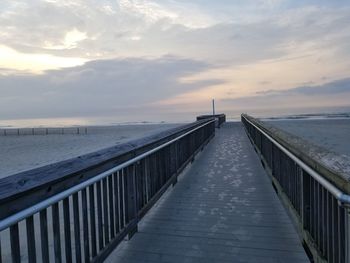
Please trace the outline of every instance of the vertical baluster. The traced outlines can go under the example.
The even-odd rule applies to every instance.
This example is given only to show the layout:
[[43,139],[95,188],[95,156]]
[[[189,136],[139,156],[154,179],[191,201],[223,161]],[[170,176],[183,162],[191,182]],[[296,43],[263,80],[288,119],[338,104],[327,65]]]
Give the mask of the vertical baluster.
[[305,229],[310,233],[311,233],[310,230],[310,178],[309,174],[308,174],[301,169],[302,176],[303,182],[302,181],[303,187],[302,191],[303,189],[302,197],[303,197],[302,202],[303,212],[302,210],[303,216],[303,224]]
[[19,231],[18,222],[10,227],[10,236],[11,250],[12,262],[15,263],[20,263],[21,259],[20,252],[19,233]]
[[114,174],[114,181],[113,179],[114,185],[114,193],[113,191],[114,197],[114,203],[115,209],[114,207],[115,217],[115,231],[117,235],[119,232],[119,218],[120,214],[119,203],[119,188],[118,184],[119,176],[119,171],[115,173]]
[[97,213],[98,225],[99,243],[99,250],[102,250],[103,248],[103,230],[102,213],[102,205],[101,188],[101,183],[100,181],[96,183],[97,195]]
[[329,201],[329,193],[327,189],[325,192],[325,200],[326,204],[325,213],[325,224],[326,240],[326,244],[325,251],[326,251],[325,255],[326,259],[329,259],[330,255],[330,250],[329,252],[330,246],[330,241],[331,237],[330,236],[329,219],[330,212]]
[[334,262],[333,258],[334,254],[334,245],[333,247],[334,238],[333,219],[333,204],[332,199],[333,199],[332,195],[328,192],[328,234],[329,232],[328,237],[329,237],[328,242],[328,248],[329,254],[328,258],[329,262]]
[[294,184],[293,188],[294,198],[294,205],[297,212],[300,215],[298,199],[298,194],[300,190],[299,179],[299,175],[297,167],[297,165],[294,161],[293,163],[293,168]]
[[141,208],[144,207],[145,203],[146,192],[145,181],[145,159],[143,159],[138,166],[138,174],[136,175],[138,179],[139,191],[139,209],[143,209]]
[[105,177],[102,181],[103,191],[102,189],[103,201],[103,212],[104,226],[104,230],[105,244],[106,246],[109,242],[109,234],[108,211],[108,202],[107,195],[108,197],[107,188],[107,180]]
[[[33,216],[29,216],[26,220],[27,243],[28,253],[28,262],[31,263],[36,262],[36,258],[35,237],[34,224],[34,220]],[[1,254],[0,252],[0,256],[1,258]]]
[[119,172],[118,181],[119,191],[118,189],[119,197],[119,203],[120,221],[120,229],[123,229],[125,224],[124,217],[124,174],[124,169],[120,171]]
[[114,174],[110,174],[112,175],[108,176],[108,184],[109,192],[108,190],[109,198],[109,207],[110,225],[110,234],[111,240],[113,240],[115,236],[115,230],[114,225],[115,227],[114,218],[114,210],[113,193],[113,180]]
[[69,197],[68,197],[63,200],[63,208],[64,226],[65,246],[65,259],[67,263],[73,262],[72,261],[72,257],[71,238],[70,217],[70,212]]
[[40,224],[41,242],[42,258],[42,262],[46,262],[49,258],[48,239],[47,217],[47,210],[45,209],[41,211],[40,212]]
[[350,262],[350,210],[348,207],[343,209],[345,210],[344,214],[345,218],[344,219],[345,223],[344,224],[344,242],[345,250],[344,248],[345,254],[345,262]]
[[[135,181],[136,165],[134,164],[126,168],[127,170],[126,183],[127,181],[126,187],[127,191],[126,202],[126,208],[125,213],[127,216],[128,220],[128,224],[135,220],[137,216],[137,212],[136,207],[137,207],[136,200],[137,202],[136,189],[136,183]],[[137,230],[137,222],[136,225],[132,227],[134,228],[128,233],[128,238],[130,239]]]
[[74,224],[74,230],[75,248],[76,262],[81,262],[81,247],[80,228],[80,223],[79,206],[79,202],[78,193],[74,193],[76,194],[73,194],[73,206]]
[[2,260],[2,253],[1,240],[1,231],[0,233],[0,263],[4,262]]
[[152,176],[153,178],[154,186],[154,190],[152,194],[152,198],[154,196],[158,189],[158,181],[159,175],[158,160],[158,156],[157,152],[155,153],[154,154],[153,160],[154,162],[154,168]]
[[160,155],[161,165],[162,181],[161,187],[166,183],[168,178],[167,177],[167,171],[166,167],[167,163],[167,156],[168,158],[167,151],[167,147],[163,149],[163,155],[161,151]]
[[1,240],[1,231],[0,233],[0,263],[2,263],[2,253]]
[[164,154],[164,149],[163,149],[158,152],[157,160],[158,158],[158,169],[159,173],[158,178],[158,183],[157,192],[158,192],[164,183],[164,172],[163,168]]
[[150,170],[150,156],[146,157],[145,162],[144,175],[145,173],[145,195],[146,193],[145,200],[145,204],[147,204],[149,200],[150,190],[150,182],[149,178]]
[[315,221],[316,225],[315,234],[315,240],[318,247],[320,250],[320,230],[319,232],[320,226],[320,217],[319,196],[319,184],[315,179],[315,208],[316,206],[315,213]]
[[310,179],[310,233],[313,239],[314,239],[315,219],[314,221],[314,208],[315,210],[314,203],[314,196],[315,192],[314,185],[314,180],[311,176]]
[[85,187],[81,192],[82,204],[82,208],[83,226],[83,236],[84,252],[84,256],[85,262],[90,262],[90,256],[89,241],[89,237],[88,218],[87,197],[87,192]]
[[124,209],[125,225],[128,225],[129,221],[129,213],[128,215],[129,208],[128,197],[129,199],[129,194],[128,190],[129,190],[128,186],[129,180],[128,181],[129,171],[128,167],[124,169],[123,178],[123,188],[124,198],[123,196],[124,202]]
[[321,189],[322,187],[319,182],[318,185],[318,232],[319,248],[323,255],[324,251],[323,249],[322,228],[322,202],[321,197],[322,199],[321,192],[322,191]]
[[338,215],[338,208],[339,210],[338,202],[336,198],[333,198],[333,209],[334,219],[333,223],[334,227],[334,251],[333,249],[334,255],[334,262],[339,262],[339,241],[338,228],[339,224]]
[[159,191],[162,186],[165,182],[165,176],[164,178],[165,173],[164,168],[164,157],[165,153],[163,152],[158,152],[158,154],[156,156],[156,166],[157,182],[157,191],[155,192]]
[[298,172],[296,164],[293,161],[292,164],[292,170],[291,174],[292,178],[292,193],[293,205],[297,213],[299,214],[298,208],[299,210],[298,203],[297,194],[299,189],[297,189],[298,185]]
[[153,174],[154,169],[153,154],[149,156],[148,161],[148,176],[147,174],[148,182],[148,189],[149,189],[148,193],[148,197],[147,201],[149,202],[153,195]]
[[152,197],[154,196],[158,189],[159,175],[159,161],[158,154],[157,151],[154,155],[154,174],[152,176],[154,179],[154,192],[152,193]]
[[345,261],[345,253],[346,255],[345,249],[346,251],[345,242],[346,229],[345,226],[345,209],[342,207],[338,206],[338,216],[339,222],[338,227],[339,245],[339,261],[342,263],[346,262]]
[[95,202],[94,185],[90,185],[89,188],[89,193],[90,217],[90,222],[91,240],[91,248],[92,258],[94,258],[97,254],[97,250],[96,245],[97,247],[96,234],[96,230],[95,211]]
[[59,214],[59,208],[58,203],[56,203],[52,205],[52,214],[53,230],[54,244],[54,248],[55,262],[60,263],[58,262],[62,262],[61,253],[60,231]]
[[144,181],[143,172],[143,167],[144,159],[142,160],[136,164],[136,173],[137,191],[137,203],[138,205],[137,210],[139,211],[141,210],[143,206],[144,190],[144,186],[143,179]]
[[152,193],[150,197],[152,198],[155,194],[157,192],[158,176],[158,158],[157,153],[154,153],[152,156],[152,171],[151,178],[153,186],[152,187]]
[[321,230],[322,250],[324,256],[326,256],[326,227],[325,222],[326,224],[325,216],[326,212],[325,211],[325,191],[326,191],[324,187],[322,185],[321,188],[321,228],[320,226]]
[[304,189],[303,180],[303,173],[301,168],[299,166],[298,169],[298,176],[299,180],[298,187],[298,201],[299,213],[301,216],[303,212],[302,211],[303,207],[302,203],[303,203],[304,194],[303,193]]
[[167,182],[169,180],[171,172],[171,162],[170,155],[171,157],[170,146],[172,145],[170,145],[166,147],[165,150],[166,153],[164,157],[165,161],[164,159],[164,171],[166,180],[165,181]]

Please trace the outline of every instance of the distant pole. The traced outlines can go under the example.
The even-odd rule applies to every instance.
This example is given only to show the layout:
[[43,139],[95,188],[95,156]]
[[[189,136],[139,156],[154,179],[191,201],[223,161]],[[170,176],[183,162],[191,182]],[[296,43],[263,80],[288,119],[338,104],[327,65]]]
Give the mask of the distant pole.
[[215,101],[216,100],[212,99],[212,107],[213,115],[215,115]]

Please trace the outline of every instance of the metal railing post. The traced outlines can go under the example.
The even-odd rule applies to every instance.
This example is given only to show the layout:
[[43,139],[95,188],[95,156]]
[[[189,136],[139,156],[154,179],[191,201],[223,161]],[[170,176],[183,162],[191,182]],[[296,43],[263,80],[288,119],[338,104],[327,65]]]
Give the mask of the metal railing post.
[[128,169],[127,167],[126,181],[127,179],[127,201],[127,205],[128,211],[126,211],[128,218],[129,222],[128,223],[134,220],[135,220],[136,224],[128,234],[128,235],[127,239],[130,240],[134,234],[138,231],[137,220],[137,206],[136,175],[136,167],[137,163],[132,164]]
[[350,208],[348,205],[345,210],[345,220],[344,218],[345,226],[345,250],[346,248],[345,255],[345,262],[350,262]]
[[178,148],[179,142],[177,141],[174,146],[175,156],[174,155],[175,159],[175,171],[176,175],[172,185],[175,186],[178,180],[178,171],[179,167],[178,162],[179,164],[178,159]]
[[301,221],[303,228],[304,229],[305,229],[304,218],[304,174],[302,169],[298,167],[297,166],[298,171],[300,174],[300,202],[300,215]]

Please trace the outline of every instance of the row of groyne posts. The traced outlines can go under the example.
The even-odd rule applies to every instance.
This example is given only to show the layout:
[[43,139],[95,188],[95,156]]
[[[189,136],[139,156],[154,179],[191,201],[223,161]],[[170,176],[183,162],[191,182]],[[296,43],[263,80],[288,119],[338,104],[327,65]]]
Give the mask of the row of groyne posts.
[[16,135],[14,136],[29,135],[54,135],[75,134],[87,134],[88,132],[88,128],[86,127],[49,127],[39,127],[37,128],[4,128],[0,129],[0,136],[11,136]]
[[[124,238],[131,238],[136,231],[139,221],[170,186],[176,184],[178,176],[185,168],[215,135],[216,127],[225,123],[225,114],[205,117],[201,116],[196,122],[167,130],[159,133],[82,156],[8,177],[0,180],[0,262],[102,262]],[[325,165],[317,158],[312,156],[309,143],[287,134],[249,116],[242,114],[242,122],[250,139],[266,170],[276,191],[295,223],[304,246],[315,262],[350,262],[350,252],[349,174],[343,173],[344,167]],[[317,149],[318,155],[323,150]]]

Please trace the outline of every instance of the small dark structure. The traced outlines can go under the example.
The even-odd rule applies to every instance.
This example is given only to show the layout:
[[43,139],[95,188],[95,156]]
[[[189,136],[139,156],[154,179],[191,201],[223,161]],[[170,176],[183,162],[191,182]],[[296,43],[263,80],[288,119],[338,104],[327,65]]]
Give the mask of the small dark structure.
[[216,127],[219,128],[220,128],[223,123],[226,122],[226,115],[224,114],[217,114],[213,115],[205,115],[197,116],[197,121],[206,119],[215,118],[216,122]]

